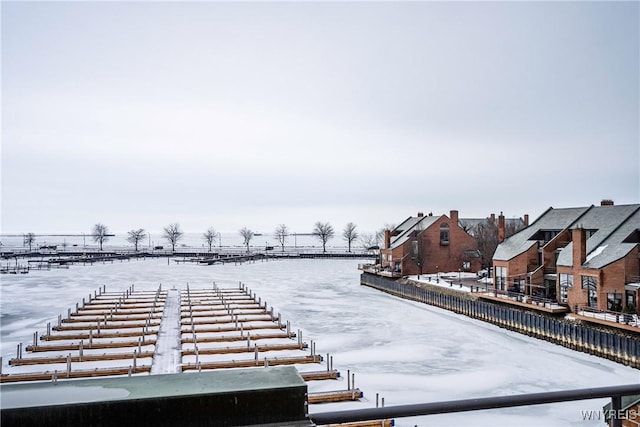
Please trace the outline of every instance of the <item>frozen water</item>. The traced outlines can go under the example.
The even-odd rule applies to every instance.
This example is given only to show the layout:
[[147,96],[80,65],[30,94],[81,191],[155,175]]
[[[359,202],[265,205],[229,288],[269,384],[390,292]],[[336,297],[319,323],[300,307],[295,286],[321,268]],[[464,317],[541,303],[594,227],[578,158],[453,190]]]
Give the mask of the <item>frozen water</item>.
[[[376,393],[385,398],[385,406],[634,383],[640,380],[640,371],[610,361],[531,338],[437,308],[396,298],[359,284],[358,260],[289,260],[207,266],[169,262],[165,259],[127,261],[89,266],[76,265],[67,270],[33,271],[26,275],[3,275],[1,288],[2,352],[4,363],[15,354],[17,342],[29,343],[34,330],[43,331],[48,321],[53,321],[100,286],[106,285],[108,291],[123,291],[134,283],[136,290],[156,290],[161,282],[163,290],[172,288],[185,289],[188,282],[191,289],[210,288],[214,282],[221,287],[237,287],[240,280],[282,315],[283,321],[290,320],[294,329],[302,328],[304,339],[317,341],[317,353],[333,355],[335,368],[342,372],[342,380],[310,382],[310,391],[345,389],[347,369],[356,374],[356,384],[365,394],[363,401],[326,405],[311,405],[310,412],[346,409],[369,408],[375,405]],[[497,410],[401,419],[395,420],[398,426],[431,425],[540,425],[555,426],[602,425],[602,420],[584,422],[583,412],[601,410],[607,399],[592,400]],[[171,352],[171,345],[161,353]]]

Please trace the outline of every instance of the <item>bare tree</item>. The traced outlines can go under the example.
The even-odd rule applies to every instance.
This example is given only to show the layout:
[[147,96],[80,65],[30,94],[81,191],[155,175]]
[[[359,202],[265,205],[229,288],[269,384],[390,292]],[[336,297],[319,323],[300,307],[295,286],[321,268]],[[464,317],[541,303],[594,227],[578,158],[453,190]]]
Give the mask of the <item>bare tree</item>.
[[320,240],[323,246],[323,253],[326,252],[326,244],[329,239],[333,238],[334,234],[334,230],[332,226],[329,222],[323,223],[319,221],[315,223],[312,233],[316,238]]
[[[482,267],[486,268],[491,266],[494,253],[499,243],[498,240],[498,226],[487,219],[487,220],[480,222],[474,229],[473,237],[475,238],[478,244],[478,248],[481,253]],[[523,222],[516,220],[505,220],[505,238],[506,238],[520,231],[524,226]]]
[[35,234],[31,232],[25,234],[23,240],[23,244],[29,246],[29,251],[33,250],[32,249],[32,245],[35,241]]
[[376,235],[371,233],[364,233],[359,236],[359,241],[363,249],[367,250],[378,249],[379,247],[379,243],[376,238]]
[[524,228],[524,223],[519,220],[509,220],[505,222],[505,238],[507,238],[515,234]]
[[347,240],[348,246],[348,252],[351,252],[351,248],[352,242],[354,242],[358,237],[358,232],[356,231],[357,225],[352,222],[348,222],[350,223],[347,223],[343,231],[343,237],[346,242]]
[[289,231],[287,226],[285,224],[281,224],[279,225],[278,225],[274,233],[274,235],[279,243],[280,243],[282,250],[283,253],[284,251],[284,247],[286,240],[289,235]]
[[100,246],[100,252],[103,248],[103,243],[109,239],[109,234],[108,227],[100,223],[94,225],[92,234],[94,242],[98,242]]
[[204,238],[207,243],[209,248],[209,252],[211,252],[213,243],[216,237],[217,239],[218,235],[218,234],[213,227],[210,227],[203,235]]
[[169,241],[172,246],[172,252],[176,251],[175,250],[175,246],[180,239],[182,238],[184,233],[180,229],[179,223],[173,223],[163,228],[163,237]]
[[474,228],[473,224],[468,221],[464,219],[459,219],[459,226],[467,233],[473,236],[474,234]]
[[419,271],[418,276],[418,281],[420,278],[420,276],[423,272],[423,268],[426,262],[427,246],[425,239],[424,240],[422,236],[423,228],[422,223],[419,223],[416,228],[412,233],[411,244],[411,255],[412,259],[418,267]]
[[146,237],[146,234],[144,229],[141,228],[137,230],[132,230],[128,232],[128,234],[127,241],[133,244],[134,244],[136,253],[138,250],[138,246],[140,241],[145,237]]
[[243,238],[244,242],[243,242],[246,247],[247,251],[248,254],[249,252],[249,245],[251,240],[254,236],[254,232],[252,230],[248,229],[245,227],[238,231]]
[[482,259],[482,264],[483,268],[491,266],[493,256],[498,245],[498,229],[495,224],[487,220],[478,224],[475,231],[475,236]]

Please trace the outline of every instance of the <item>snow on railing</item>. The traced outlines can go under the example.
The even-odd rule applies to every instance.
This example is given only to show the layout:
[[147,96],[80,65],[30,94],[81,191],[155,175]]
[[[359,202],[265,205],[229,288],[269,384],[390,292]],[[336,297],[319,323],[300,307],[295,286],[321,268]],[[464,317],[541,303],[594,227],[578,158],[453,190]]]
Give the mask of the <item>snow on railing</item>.
[[634,313],[626,313],[595,309],[596,308],[585,306],[579,306],[575,313],[579,315],[592,318],[631,326],[640,327],[640,317]]
[[559,304],[554,300],[515,292],[499,290],[495,289],[492,289],[485,293],[489,294],[499,298],[503,298],[508,300],[520,302],[525,303],[529,303],[543,307],[548,308],[556,309],[566,307]]

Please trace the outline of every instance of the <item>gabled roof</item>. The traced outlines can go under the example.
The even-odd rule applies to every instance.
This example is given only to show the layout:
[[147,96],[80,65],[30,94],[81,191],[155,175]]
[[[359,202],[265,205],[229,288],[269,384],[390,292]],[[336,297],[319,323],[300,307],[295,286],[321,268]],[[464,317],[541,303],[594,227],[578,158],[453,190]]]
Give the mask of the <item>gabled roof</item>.
[[[587,241],[587,259],[583,266],[587,268],[601,268],[614,261],[622,258],[637,245],[638,241],[629,238],[640,229],[640,205],[612,205],[557,209],[550,208],[528,227],[505,240],[497,247],[493,260],[507,261],[524,252],[536,244],[539,234],[545,232],[557,232],[578,227],[590,230],[591,235]],[[573,261],[572,252],[572,242],[560,250],[556,264],[560,266],[571,266]]]
[[[572,226],[579,227],[589,230],[598,230],[587,239],[586,246],[586,260],[582,267],[599,269],[625,256],[637,245],[637,241],[624,242],[627,238],[640,228],[640,205],[612,205],[593,207]],[[560,253],[556,265],[572,266],[573,262],[572,256],[573,244],[569,243]]]
[[391,237],[390,248],[394,249],[404,244],[410,238],[413,231],[415,230],[422,231],[427,229],[444,215],[440,216],[427,216],[409,217],[392,231],[395,235]]
[[568,228],[591,207],[583,207],[578,208],[548,209],[528,227],[518,232],[506,239],[498,245],[493,257],[494,260],[507,261],[526,251],[536,244],[537,240],[533,237],[541,231],[561,231]]

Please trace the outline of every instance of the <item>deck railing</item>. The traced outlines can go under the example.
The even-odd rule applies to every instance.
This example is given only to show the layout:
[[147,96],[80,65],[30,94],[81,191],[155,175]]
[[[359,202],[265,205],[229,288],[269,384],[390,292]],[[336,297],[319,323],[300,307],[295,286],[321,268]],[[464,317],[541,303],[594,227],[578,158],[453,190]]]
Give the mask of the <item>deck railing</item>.
[[[534,405],[604,398],[611,398],[611,406],[609,410],[602,410],[603,418],[610,420],[613,427],[621,427],[623,418],[635,421],[640,420],[640,414],[633,410],[624,411],[621,405],[621,397],[640,394],[640,384],[623,385],[527,394],[439,402],[403,405],[377,408],[318,413],[309,415],[312,422],[318,425],[395,418],[441,414]],[[585,412],[582,416],[586,420]]]
[[527,302],[549,308],[560,305],[556,300],[552,299],[535,296],[519,292],[507,291],[502,291],[494,288],[487,291],[487,292],[496,296],[500,295],[504,297],[515,301],[527,303]]
[[582,316],[589,317],[606,321],[640,327],[640,317],[635,313],[628,313],[606,310],[602,310],[587,306],[576,306],[575,313]]

